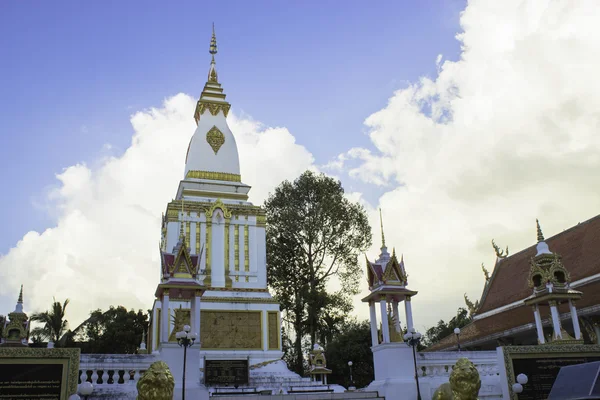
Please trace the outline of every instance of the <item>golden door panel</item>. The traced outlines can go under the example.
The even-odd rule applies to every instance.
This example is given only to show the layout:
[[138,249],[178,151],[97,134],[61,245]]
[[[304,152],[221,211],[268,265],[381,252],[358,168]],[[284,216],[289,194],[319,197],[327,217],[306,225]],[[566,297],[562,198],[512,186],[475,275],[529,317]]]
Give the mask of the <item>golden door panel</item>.
[[200,338],[203,349],[255,349],[259,350],[262,348],[261,343],[262,334],[261,325],[261,311],[230,311],[222,310],[218,311],[206,310],[201,310],[201,331]]

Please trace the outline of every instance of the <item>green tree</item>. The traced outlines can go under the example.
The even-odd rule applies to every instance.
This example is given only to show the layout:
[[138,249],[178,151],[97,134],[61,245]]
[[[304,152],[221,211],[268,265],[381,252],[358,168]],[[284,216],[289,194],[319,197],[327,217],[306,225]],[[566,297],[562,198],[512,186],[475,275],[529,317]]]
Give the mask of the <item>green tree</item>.
[[135,354],[142,340],[144,333],[148,331],[148,314],[140,310],[136,311],[132,310],[128,310],[121,306],[116,307],[110,307],[108,311],[96,310],[92,312],[83,329],[81,334],[77,335],[78,341],[77,346],[81,348],[83,353],[118,354]]
[[352,361],[352,372],[354,385],[359,388],[367,386],[374,379],[373,358],[371,348],[371,340],[370,325],[368,321],[363,321],[349,320],[342,325],[341,331],[335,335],[325,350],[327,362],[327,368],[331,369],[332,373],[327,381],[338,384],[346,387],[350,386],[350,379],[348,361]]
[[7,319],[8,318],[0,314],[0,339],[4,338],[3,337],[4,326]]
[[69,303],[69,299],[66,299],[62,304],[54,299],[50,309],[50,310],[39,313],[35,313],[31,316],[30,321],[36,323],[41,324],[41,326],[36,327],[31,330],[31,335],[41,339],[58,343],[63,334],[67,332],[68,328],[68,322],[65,318],[66,307]]
[[[344,191],[339,181],[327,176],[306,171],[293,182],[285,181],[278,186],[265,203],[267,219],[267,251],[269,284],[281,304],[284,316],[293,328],[294,346],[296,363],[293,368],[299,373],[303,371],[302,340],[307,335],[312,347],[323,330],[325,314],[322,306],[326,303],[331,310],[340,304],[335,301],[358,293],[359,280],[362,274],[357,257],[371,245],[371,232],[366,213],[361,205],[350,201],[344,197]],[[327,299],[326,285],[334,276],[342,283],[340,292]],[[337,311],[342,312],[349,309],[345,306]]]
[[457,314],[447,323],[442,320],[439,321],[437,325],[427,329],[423,339],[423,346],[428,347],[436,343],[440,340],[454,333],[454,328],[461,328],[468,324],[472,321],[468,311],[464,308],[460,307],[457,311]]

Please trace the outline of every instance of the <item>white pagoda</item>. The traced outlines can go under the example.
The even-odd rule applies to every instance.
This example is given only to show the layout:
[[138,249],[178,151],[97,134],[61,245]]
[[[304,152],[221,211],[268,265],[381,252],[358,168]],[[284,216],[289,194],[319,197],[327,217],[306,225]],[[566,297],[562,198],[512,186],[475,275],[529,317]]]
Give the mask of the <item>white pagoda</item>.
[[161,258],[160,281],[156,289],[148,338],[148,352],[157,354],[168,363],[177,383],[181,376],[182,351],[178,345],[176,335],[186,324],[199,338],[187,353],[186,387],[207,381],[204,373],[206,363],[222,360],[249,366],[247,370],[266,367],[290,374],[281,358],[280,307],[267,290],[266,259],[265,211],[247,200],[250,187],[242,182],[236,141],[226,121],[230,107],[218,78],[215,61],[217,46],[214,28],[209,51],[212,57],[207,81],[197,103],[194,117],[197,127],[190,141],[186,157],[184,178],[180,182],[175,199],[168,204],[163,218],[160,249]]

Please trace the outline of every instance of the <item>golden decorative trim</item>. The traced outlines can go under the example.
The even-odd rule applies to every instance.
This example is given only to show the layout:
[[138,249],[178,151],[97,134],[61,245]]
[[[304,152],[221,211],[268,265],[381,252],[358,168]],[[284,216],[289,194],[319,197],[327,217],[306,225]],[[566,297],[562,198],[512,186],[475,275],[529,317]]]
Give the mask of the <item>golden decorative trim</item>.
[[[198,214],[205,213],[215,202],[203,201],[190,201],[172,200],[167,206],[167,218],[168,222],[179,222],[179,212],[181,212],[182,206],[186,213],[194,213]],[[228,210],[234,215],[239,217],[246,216],[256,216],[265,215],[265,211],[259,206],[244,204],[227,204]],[[224,194],[220,193],[218,197],[224,198]]]
[[214,349],[261,350],[262,336],[261,311],[243,311],[221,310],[201,310],[201,332],[200,337],[202,341],[202,347],[206,350]]
[[251,297],[216,297],[212,296],[208,297],[204,295],[201,300],[202,302],[213,303],[250,303],[273,304],[280,304],[276,300],[271,298]]
[[[203,99],[202,98],[198,101],[194,115],[194,118],[197,124],[199,121],[202,114],[207,110],[214,116],[218,115],[218,113],[222,111],[224,116],[227,117],[231,107],[229,103],[215,100]],[[201,96],[201,97],[205,95],[204,91]],[[206,95],[211,95],[210,93]]]
[[257,215],[256,218],[256,226],[259,227],[265,227],[266,225],[266,215]]
[[0,347],[0,364],[62,364],[63,368],[60,399],[65,400],[71,395],[77,392],[78,381],[79,377],[80,355],[80,348],[50,348],[8,347]]
[[217,209],[221,209],[224,215],[225,220],[226,219],[230,219],[231,217],[231,213],[227,208],[220,198],[213,202],[211,207],[206,211],[206,215],[207,219],[212,219],[214,212]]
[[215,288],[209,287],[211,288],[206,288],[206,291],[216,291],[237,292],[252,292],[269,293],[269,290],[265,288],[266,289],[256,288],[226,288],[218,287],[220,288]]
[[[512,385],[516,383],[516,376],[513,367],[513,359],[523,359],[532,358],[539,359],[561,357],[596,357],[600,356],[600,345],[568,344],[558,344],[554,343],[534,346],[507,346],[501,347],[503,355],[506,372],[508,388],[512,388]],[[510,395],[510,400],[518,400],[518,395],[509,390]]]
[[186,173],[186,178],[197,179],[218,180],[222,181],[241,182],[241,175],[237,174],[227,173],[221,172],[203,171],[195,170],[191,170]]
[[221,147],[225,142],[225,137],[223,133],[214,125],[206,134],[206,139],[216,155]]
[[190,221],[186,221],[185,224],[186,235],[185,236],[185,245],[189,250],[190,246]]
[[195,254],[198,255],[200,254],[200,222],[196,222],[195,225],[196,236],[195,239],[195,247],[196,249]]
[[211,286],[211,263],[212,241],[212,223],[207,217],[206,228],[206,266],[205,271],[206,269],[206,274],[203,285],[207,286]]
[[[249,264],[249,227],[248,225],[244,225],[244,268],[245,272],[249,272],[250,271]],[[246,276],[246,282],[248,282],[248,276]]]
[[183,191],[183,195],[188,196],[200,197],[219,198],[225,199],[247,201],[249,196],[245,194],[235,193],[225,193],[221,192],[201,191],[196,190],[184,189]]
[[267,311],[268,323],[268,350],[279,350],[279,341],[280,329],[279,316],[279,312],[275,311]]
[[[235,252],[234,261],[234,268],[236,272],[239,272],[239,258],[240,254],[239,243],[239,232],[240,226],[235,224],[234,229],[234,254]],[[239,282],[239,277],[236,273],[235,280],[237,282]]]
[[251,370],[261,368],[265,366],[276,362],[281,361],[281,359],[275,359],[277,360],[272,360],[259,363],[250,366],[250,368]]

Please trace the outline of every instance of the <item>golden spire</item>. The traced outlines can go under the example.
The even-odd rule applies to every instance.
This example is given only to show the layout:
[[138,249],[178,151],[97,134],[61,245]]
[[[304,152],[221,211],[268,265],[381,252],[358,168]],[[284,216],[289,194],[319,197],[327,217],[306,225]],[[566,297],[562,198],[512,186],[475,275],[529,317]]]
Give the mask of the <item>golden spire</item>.
[[21,285],[20,292],[18,299],[18,303],[23,303],[23,285]]
[[218,82],[218,78],[215,66],[215,60],[214,55],[217,54],[217,45],[216,36],[214,28],[214,22],[213,24],[212,37],[211,39],[209,51],[212,57],[211,64],[209,71],[208,81],[211,82]]
[[545,240],[540,226],[539,221],[540,220],[536,219],[537,229],[537,237],[538,243],[541,242],[543,242]]
[[381,233],[382,237],[382,248],[386,247],[385,240],[383,225],[382,217],[382,213],[381,208],[379,208],[380,218]]

